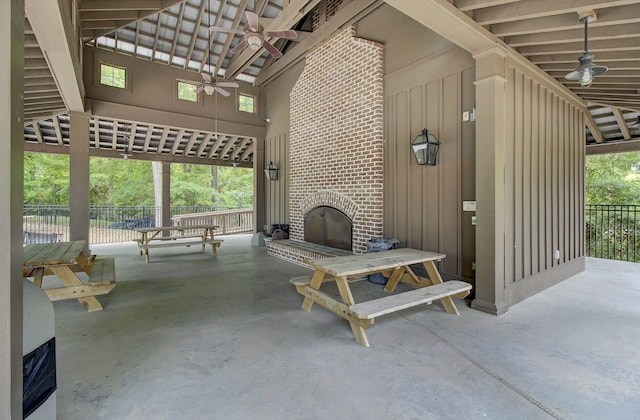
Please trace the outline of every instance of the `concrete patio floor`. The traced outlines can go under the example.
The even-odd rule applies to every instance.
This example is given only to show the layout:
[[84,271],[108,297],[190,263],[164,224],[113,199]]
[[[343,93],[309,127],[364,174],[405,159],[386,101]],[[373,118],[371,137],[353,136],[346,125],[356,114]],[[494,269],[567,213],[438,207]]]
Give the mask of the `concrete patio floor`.
[[[94,254],[115,256],[118,284],[110,294],[98,298],[106,309],[88,314],[77,301],[55,302],[58,373],[58,419],[546,419],[637,419],[640,411],[640,264],[588,259],[586,271],[511,308],[504,316],[496,317],[470,309],[463,301],[457,301],[461,316],[445,314],[439,302],[379,318],[367,333],[372,347],[366,349],[355,342],[347,322],[317,305],[308,313],[300,309],[302,298],[289,283],[289,278],[310,271],[266,255],[264,248],[251,248],[249,235],[226,236],[216,258],[193,247],[151,250],[151,264],[146,264],[134,243],[92,246]],[[355,299],[382,294],[382,286],[358,281],[354,286]]]

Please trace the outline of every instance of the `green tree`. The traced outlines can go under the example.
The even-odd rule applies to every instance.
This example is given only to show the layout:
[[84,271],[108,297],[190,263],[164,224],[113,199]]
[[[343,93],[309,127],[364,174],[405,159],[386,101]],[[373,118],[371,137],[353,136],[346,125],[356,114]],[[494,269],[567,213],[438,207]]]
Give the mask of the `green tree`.
[[[213,205],[228,208],[251,207],[253,198],[253,169],[199,165],[174,164],[171,167],[171,203],[175,206]],[[110,205],[121,206],[154,205],[152,162],[147,161],[101,158],[90,158],[90,201],[92,205]],[[24,167],[24,204],[59,205],[69,205],[69,156],[38,153],[26,153]]]
[[587,156],[586,163],[585,186],[585,199],[588,204],[631,204],[640,205],[640,152],[621,153]]
[[67,155],[61,155],[25,152],[24,157],[24,203],[34,205],[42,204],[59,205],[68,205],[69,201],[69,159]]

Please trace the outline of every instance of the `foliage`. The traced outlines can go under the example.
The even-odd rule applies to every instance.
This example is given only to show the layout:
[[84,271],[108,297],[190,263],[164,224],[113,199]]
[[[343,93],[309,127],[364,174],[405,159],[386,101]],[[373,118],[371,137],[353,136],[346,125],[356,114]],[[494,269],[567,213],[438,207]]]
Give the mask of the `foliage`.
[[197,86],[193,84],[184,82],[178,81],[178,99],[194,102],[198,102],[198,95],[196,92]]
[[100,77],[100,83],[104,85],[111,86],[123,89],[126,89],[126,68],[108,64],[101,64],[100,67],[101,74]]
[[631,152],[627,153],[608,154],[588,156],[586,161],[585,194],[586,202],[592,204],[631,204],[640,205],[640,152]]
[[[214,205],[218,207],[235,208],[252,207],[253,197],[253,169],[201,165],[171,164],[171,206],[198,206]],[[145,205],[154,205],[154,196],[152,162],[127,159],[90,158],[90,201],[92,205],[136,206]],[[24,153],[24,204],[59,205],[69,205],[69,156],[37,153]]]

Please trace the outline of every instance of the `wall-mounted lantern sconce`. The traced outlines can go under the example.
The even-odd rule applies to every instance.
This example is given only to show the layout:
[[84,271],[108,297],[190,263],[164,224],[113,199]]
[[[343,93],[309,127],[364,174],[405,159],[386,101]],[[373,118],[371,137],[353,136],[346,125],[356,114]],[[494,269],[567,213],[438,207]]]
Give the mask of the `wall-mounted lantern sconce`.
[[271,161],[269,165],[264,169],[265,174],[268,180],[275,181],[279,179],[279,168]]
[[440,143],[438,141],[433,135],[429,134],[427,129],[423,129],[422,133],[413,140],[411,146],[417,162],[420,165],[425,165],[436,166],[437,156]]

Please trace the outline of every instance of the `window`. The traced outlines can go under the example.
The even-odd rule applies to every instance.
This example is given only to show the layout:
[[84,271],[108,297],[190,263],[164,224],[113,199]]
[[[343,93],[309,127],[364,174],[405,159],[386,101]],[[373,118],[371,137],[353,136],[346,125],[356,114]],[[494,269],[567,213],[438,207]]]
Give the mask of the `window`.
[[126,68],[108,64],[100,63],[100,84],[110,86],[123,89],[126,89]]
[[178,99],[193,102],[198,102],[198,94],[196,93],[197,85],[180,81],[178,81]]
[[255,112],[255,98],[252,96],[241,94],[239,94],[239,110],[244,112],[253,113]]

